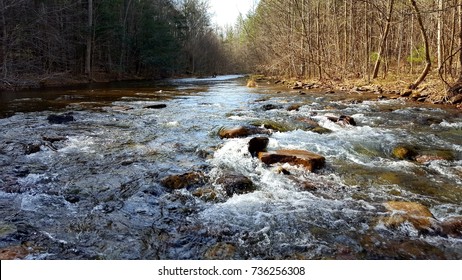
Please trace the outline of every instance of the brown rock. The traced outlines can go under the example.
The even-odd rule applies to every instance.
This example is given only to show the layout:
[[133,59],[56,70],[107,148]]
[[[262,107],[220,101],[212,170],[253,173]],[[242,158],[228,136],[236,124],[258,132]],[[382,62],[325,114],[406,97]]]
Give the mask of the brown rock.
[[395,228],[398,227],[404,223],[407,222],[411,223],[419,232],[423,232],[434,231],[437,226],[437,222],[434,218],[432,214],[427,207],[419,203],[413,202],[394,201],[390,201],[384,204],[384,205],[390,213],[389,217],[385,218],[384,222],[387,227]]
[[30,249],[25,246],[21,245],[17,245],[19,246],[14,246],[0,249],[0,260],[13,260],[22,259],[24,258],[28,255],[34,251]]
[[208,250],[205,254],[205,258],[211,260],[225,260],[230,259],[234,256],[236,249],[234,245],[229,243],[217,243]]
[[245,137],[256,134],[270,134],[270,131],[267,129],[256,127],[248,127],[240,126],[242,127],[228,128],[224,128],[219,131],[219,136],[222,138],[234,138]]
[[287,109],[289,111],[299,111],[299,108],[303,105],[297,104],[292,104],[294,105],[290,105]]
[[323,156],[310,152],[302,150],[280,150],[275,152],[262,152],[258,153],[259,159],[266,164],[270,165],[276,163],[288,163],[292,165],[300,165],[304,167],[311,172],[318,168],[322,168],[325,163],[325,159]]
[[227,195],[231,197],[235,194],[243,194],[255,191],[256,187],[250,179],[245,176],[241,174],[235,173],[229,173],[220,177],[217,181],[218,184],[222,185],[225,190]]
[[457,216],[459,217],[453,217],[446,219],[440,223],[442,232],[445,236],[449,236],[455,238],[462,238],[462,216]]
[[190,187],[198,186],[202,186],[205,182],[205,177],[203,173],[197,172],[189,172],[191,173],[187,173],[179,175],[171,175],[166,177],[161,180],[161,184],[165,187],[171,189],[180,189]]

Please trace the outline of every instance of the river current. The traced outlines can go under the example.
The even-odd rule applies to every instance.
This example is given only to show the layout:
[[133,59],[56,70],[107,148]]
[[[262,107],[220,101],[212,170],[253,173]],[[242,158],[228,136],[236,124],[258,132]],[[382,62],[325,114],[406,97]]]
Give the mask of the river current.
[[[411,221],[390,228],[383,219],[390,215],[384,204],[390,201],[416,202],[427,207],[435,220],[440,221],[462,216],[462,113],[453,108],[357,94],[327,92],[320,89],[299,91],[262,83],[256,88],[247,88],[243,76],[221,76],[208,79],[180,79],[157,82],[136,82],[77,89],[0,93],[0,249],[5,256],[26,259],[462,259],[462,237],[421,232]],[[286,149],[308,150],[326,157],[326,167],[313,172],[288,164],[268,166],[249,155],[248,142],[253,136],[222,140],[218,135],[219,129],[265,122],[285,124],[288,128],[269,134],[269,150]],[[229,172],[240,174],[250,179],[256,187],[256,191],[228,197],[217,178]],[[198,171],[206,177],[198,187],[172,190],[160,184],[164,177]],[[421,162],[393,157],[392,150],[399,145],[411,146],[433,159]],[[318,123],[327,133],[320,133],[304,128],[300,121],[307,118]],[[341,115],[353,117],[357,125],[339,125],[327,117]],[[72,122],[51,123],[49,115],[72,116]],[[298,110],[287,110],[296,103]]]

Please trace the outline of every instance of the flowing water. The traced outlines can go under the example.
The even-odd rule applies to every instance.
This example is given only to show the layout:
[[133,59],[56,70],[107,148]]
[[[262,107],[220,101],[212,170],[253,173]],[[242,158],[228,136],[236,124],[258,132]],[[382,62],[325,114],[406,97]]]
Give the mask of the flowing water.
[[[436,234],[422,234],[408,222],[391,229],[380,220],[389,214],[383,205],[388,201],[418,202],[429,208],[435,219],[440,221],[462,215],[462,113],[454,109],[395,100],[379,100],[370,96],[307,90],[305,94],[264,84],[252,89],[245,87],[245,80],[238,76],[223,76],[209,79],[182,79],[151,83],[142,82],[81,89],[10,93],[1,93],[0,117],[0,247],[3,253],[16,250],[16,257],[30,259],[206,259],[462,259],[462,238]],[[271,133],[268,149],[303,149],[323,155],[326,159],[326,168],[310,173],[298,166],[282,165],[290,175],[278,172],[279,166],[267,166],[249,154],[247,145],[252,136],[234,139],[220,139],[217,134],[220,128],[247,125],[257,121],[269,120],[294,126],[302,118],[310,118],[332,132],[320,134],[299,127]],[[217,178],[228,172],[241,173],[257,186],[254,192],[227,197]],[[196,171],[206,175],[203,185],[171,191],[160,183],[166,176]],[[427,153],[444,157],[423,163],[393,158],[392,149],[399,145],[409,145]],[[342,126],[327,120],[329,115],[349,115],[355,119],[357,126]],[[53,125],[46,119],[52,114],[69,114],[75,121]],[[298,111],[288,111],[287,107],[293,104],[301,105]],[[166,108],[152,109],[147,106],[165,104]],[[209,195],[197,195],[198,190],[207,191]],[[276,109],[264,110],[264,106],[270,104]]]

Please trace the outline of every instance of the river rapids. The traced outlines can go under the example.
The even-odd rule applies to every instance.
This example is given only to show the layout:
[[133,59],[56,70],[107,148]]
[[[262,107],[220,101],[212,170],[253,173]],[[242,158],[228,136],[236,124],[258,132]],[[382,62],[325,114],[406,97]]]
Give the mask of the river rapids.
[[[327,93],[320,89],[301,92],[263,83],[256,88],[247,88],[243,76],[220,76],[208,79],[178,79],[159,82],[137,82],[76,89],[0,93],[0,253],[3,258],[38,259],[462,259],[462,235],[423,231],[410,220],[391,226],[386,222],[391,213],[384,205],[391,201],[413,202],[429,209],[432,221],[442,222],[462,216],[462,113],[456,109],[395,99],[381,99],[343,92]],[[250,155],[246,145],[253,136],[223,140],[217,135],[221,128],[241,126],[264,121],[286,124],[290,128],[270,133],[268,150],[293,149],[310,151],[326,157],[326,167],[312,172],[287,164],[266,165]],[[249,178],[256,187],[256,191],[228,197],[217,179],[229,171]],[[170,190],[161,184],[163,178],[190,172],[204,173],[206,178],[199,187]],[[393,149],[398,146],[411,146],[431,159],[421,162],[393,157]],[[327,133],[319,133],[294,124],[306,117],[317,122]],[[343,125],[330,121],[328,116],[350,115],[358,125]],[[58,123],[50,122],[50,115],[69,116],[73,121]],[[286,110],[295,103],[298,110]]]

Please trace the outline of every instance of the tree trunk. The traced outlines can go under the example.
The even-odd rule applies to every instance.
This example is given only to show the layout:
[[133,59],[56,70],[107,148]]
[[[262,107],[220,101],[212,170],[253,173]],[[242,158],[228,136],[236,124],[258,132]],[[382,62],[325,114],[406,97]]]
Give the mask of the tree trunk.
[[2,73],[3,79],[7,79],[7,56],[8,58],[7,52],[8,48],[7,47],[8,39],[7,32],[7,28],[5,15],[6,9],[5,5],[4,0],[0,0],[0,5],[1,3],[0,10],[1,14],[2,30],[2,43],[1,41],[2,47],[1,51],[2,65]]
[[443,65],[442,66],[443,58],[443,41],[442,37],[443,33],[443,0],[438,0],[438,12],[437,33],[437,49],[438,67],[438,71],[440,71]]
[[372,79],[376,79],[377,78],[383,53],[385,49],[388,35],[390,28],[392,14],[393,10],[394,0],[389,0],[388,7],[388,14],[384,33],[383,34],[376,62],[375,62]]
[[85,74],[91,79],[92,74],[91,71],[91,64],[92,44],[92,36],[93,16],[93,0],[88,0],[88,24],[87,29],[88,27],[87,33],[86,44],[86,48],[85,69]]
[[416,14],[416,16],[419,26],[421,30],[421,34],[423,38],[425,50],[425,56],[426,64],[424,69],[421,74],[409,87],[411,89],[415,89],[421,84],[428,74],[430,70],[431,66],[431,60],[430,56],[429,47],[428,37],[426,33],[425,27],[422,20],[420,12],[415,0],[410,0],[411,3]]

